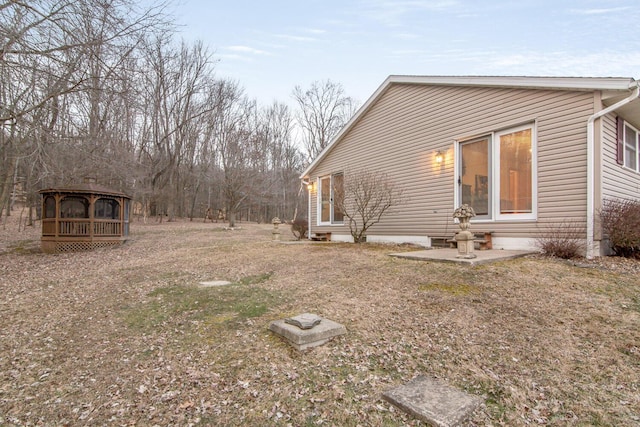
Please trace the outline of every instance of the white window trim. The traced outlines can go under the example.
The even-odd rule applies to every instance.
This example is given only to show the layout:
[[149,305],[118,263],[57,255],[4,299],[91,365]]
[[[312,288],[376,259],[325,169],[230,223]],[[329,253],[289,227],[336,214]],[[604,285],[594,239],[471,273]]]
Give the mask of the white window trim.
[[[625,120],[623,123],[624,124],[623,131],[623,167],[628,170],[640,173],[640,131]],[[626,148],[628,144],[629,145],[626,139],[626,127],[632,128],[636,134],[635,148],[636,162],[636,169],[627,166],[627,152]]]
[[[537,220],[538,204],[538,186],[537,165],[538,161],[537,122],[533,121],[522,125],[506,128],[496,131],[478,134],[476,137],[455,140],[454,149],[454,209],[460,205],[460,187],[458,184],[458,178],[460,175],[460,165],[461,145],[483,137],[484,136],[489,137],[489,149],[491,150],[490,161],[491,174],[490,181],[491,185],[490,192],[491,201],[490,212],[491,217],[474,218],[470,221],[474,223],[487,223],[502,222],[525,221]],[[503,134],[507,134],[523,130],[526,129],[532,129],[532,156],[531,160],[532,174],[532,212],[524,214],[500,214],[500,185],[499,181],[500,177],[499,164],[500,153],[499,142],[499,136]]]
[[[334,176],[337,175],[342,174],[341,172],[337,172],[322,176],[321,176],[316,179],[316,189],[317,187],[316,195],[317,203],[316,212],[317,222],[316,220],[318,226],[339,226],[344,225],[344,221],[338,222],[334,221],[334,206],[333,201],[334,197],[333,182]],[[321,183],[322,179],[329,177],[330,187],[330,220],[324,222],[321,220],[322,216],[322,190]]]

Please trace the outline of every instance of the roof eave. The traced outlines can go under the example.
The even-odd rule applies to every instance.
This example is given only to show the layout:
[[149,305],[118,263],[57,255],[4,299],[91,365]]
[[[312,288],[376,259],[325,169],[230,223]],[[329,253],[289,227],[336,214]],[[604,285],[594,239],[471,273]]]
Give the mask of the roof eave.
[[549,77],[501,76],[423,76],[389,75],[374,93],[321,152],[316,157],[302,173],[299,179],[306,179],[321,160],[333,149],[336,142],[340,140],[371,107],[384,92],[393,84],[409,84],[455,86],[495,87],[533,89],[600,91],[631,91],[637,84],[634,78],[612,77]]
[[470,86],[502,87],[519,88],[567,90],[606,90],[629,91],[635,87],[635,79],[625,77],[538,77],[516,76],[411,76],[393,75],[386,79],[392,83],[418,84],[441,85]]
[[44,195],[45,194],[66,193],[73,194],[94,194],[99,195],[119,197],[124,197],[130,199],[132,198],[125,193],[97,185],[93,184],[84,184],[80,185],[64,187],[48,188],[39,190],[39,193]]

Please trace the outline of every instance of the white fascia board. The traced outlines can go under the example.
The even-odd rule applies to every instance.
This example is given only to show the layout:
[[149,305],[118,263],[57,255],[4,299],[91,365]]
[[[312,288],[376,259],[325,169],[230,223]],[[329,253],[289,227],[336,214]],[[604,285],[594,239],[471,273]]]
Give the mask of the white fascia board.
[[418,84],[462,86],[477,86],[523,88],[544,89],[600,90],[631,91],[635,86],[635,80],[631,78],[609,77],[604,78],[596,77],[536,77],[514,76],[407,76],[391,75],[388,80],[393,83]]

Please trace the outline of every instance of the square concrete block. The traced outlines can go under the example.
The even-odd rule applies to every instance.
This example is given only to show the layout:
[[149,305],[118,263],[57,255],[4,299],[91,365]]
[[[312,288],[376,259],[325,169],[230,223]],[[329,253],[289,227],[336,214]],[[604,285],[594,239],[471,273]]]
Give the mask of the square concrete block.
[[[346,328],[342,325],[327,319],[322,318],[321,321],[310,329],[303,329],[293,324],[287,323],[284,319],[275,321],[270,324],[269,330],[285,338],[292,346],[298,350],[303,350],[324,344],[331,338],[342,335],[346,333]],[[315,315],[306,313],[296,317],[310,317]]]
[[408,383],[386,392],[382,396],[385,400],[432,426],[437,427],[453,427],[461,425],[484,400],[478,396],[471,395],[454,388],[442,381],[424,376],[418,376]]

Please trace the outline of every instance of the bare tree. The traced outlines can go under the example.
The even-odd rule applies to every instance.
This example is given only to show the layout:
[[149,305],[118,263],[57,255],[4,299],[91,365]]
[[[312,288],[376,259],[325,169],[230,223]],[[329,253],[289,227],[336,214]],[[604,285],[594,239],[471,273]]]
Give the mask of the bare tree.
[[216,107],[206,104],[208,86],[212,78],[212,69],[210,65],[210,56],[200,42],[190,47],[183,43],[179,48],[175,48],[164,38],[157,38],[147,45],[146,58],[149,69],[144,78],[144,88],[145,110],[143,114],[143,137],[141,142],[139,156],[148,169],[147,183],[153,214],[168,214],[171,221],[177,213],[182,213],[184,206],[183,192],[192,184],[184,182],[183,169],[188,170],[196,159],[196,151],[202,129],[200,118]]
[[127,192],[143,205],[144,213],[193,217],[199,206],[225,211],[230,222],[244,215],[250,220],[270,219],[271,215],[289,217],[297,201],[298,177],[303,161],[302,154],[292,140],[292,116],[286,105],[275,103],[264,110],[245,96],[237,83],[215,79],[213,72],[214,61],[202,44],[176,43],[172,26],[163,14],[164,0],[159,0],[148,6],[138,6],[134,0],[0,0],[0,213],[7,212],[16,180],[27,186],[29,203],[37,203],[41,186],[67,185],[89,174],[103,183]]
[[387,174],[379,171],[361,170],[345,173],[342,180],[336,180],[333,189],[335,210],[347,218],[351,234],[356,244],[366,241],[366,233],[369,228],[380,221],[383,217],[391,213],[392,209],[404,203],[403,191],[391,181]]
[[289,108],[283,104],[275,102],[268,107],[262,109],[258,118],[255,135],[254,157],[260,160],[255,166],[260,177],[259,186],[256,190],[258,195],[259,219],[267,221],[276,216],[280,218],[291,218],[295,209],[298,197],[295,195],[300,185],[297,177],[302,169],[302,156],[293,141],[292,136],[293,120]]
[[328,80],[312,82],[310,89],[304,90],[299,86],[294,87],[293,96],[299,106],[298,122],[303,131],[303,141],[309,161],[314,158],[327,146],[330,141],[349,120],[357,108],[357,104],[354,100],[346,95],[341,84]]
[[[26,175],[26,183],[31,188],[46,182],[63,180],[67,165],[73,171],[78,165],[87,164],[87,170],[94,170],[90,155],[96,154],[95,140],[110,135],[109,124],[123,123],[121,116],[113,117],[115,102],[126,105],[112,88],[121,87],[122,77],[118,74],[125,66],[141,34],[168,28],[161,23],[162,18],[155,6],[145,11],[137,7],[133,0],[98,2],[91,0],[34,0],[30,1],[5,1],[0,6],[0,121],[3,125],[0,161],[0,206],[5,206],[9,191],[13,186],[14,177]],[[114,158],[113,145],[108,143],[107,158]],[[83,163],[76,161],[81,152],[85,154]],[[88,141],[93,141],[94,146],[87,146]]]
[[214,86],[216,103],[212,118],[214,126],[213,135],[217,160],[217,166],[221,172],[222,180],[220,184],[224,198],[226,212],[230,227],[234,227],[237,214],[245,200],[249,197],[253,175],[249,166],[251,130],[248,125],[248,120],[255,107],[254,103],[247,100],[242,89],[235,81],[221,80]]

